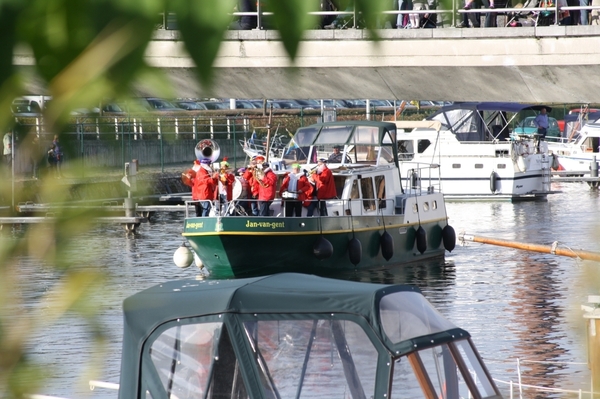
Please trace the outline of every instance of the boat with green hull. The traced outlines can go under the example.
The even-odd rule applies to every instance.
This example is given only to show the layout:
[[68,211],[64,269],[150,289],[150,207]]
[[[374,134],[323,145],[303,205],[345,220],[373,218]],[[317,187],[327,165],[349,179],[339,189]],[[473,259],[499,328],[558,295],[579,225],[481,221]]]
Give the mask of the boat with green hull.
[[329,163],[336,186],[337,198],[326,201],[327,216],[307,216],[306,207],[300,217],[283,217],[283,199],[277,197],[271,206],[271,216],[250,216],[233,212],[236,203],[229,204],[218,211],[216,203],[212,217],[195,217],[186,212],[183,235],[213,278],[247,277],[282,272],[297,272],[325,275],[343,270],[365,269],[438,259],[443,260],[445,251],[454,249],[455,237],[454,230],[448,225],[443,194],[436,189],[436,183],[427,178],[427,171],[430,166],[413,169],[405,187],[402,186],[396,146],[396,127],[392,122],[352,121],[312,125],[298,130],[287,153],[287,164],[299,163],[309,171],[316,163],[308,161],[323,158],[335,145],[343,148],[341,162]]

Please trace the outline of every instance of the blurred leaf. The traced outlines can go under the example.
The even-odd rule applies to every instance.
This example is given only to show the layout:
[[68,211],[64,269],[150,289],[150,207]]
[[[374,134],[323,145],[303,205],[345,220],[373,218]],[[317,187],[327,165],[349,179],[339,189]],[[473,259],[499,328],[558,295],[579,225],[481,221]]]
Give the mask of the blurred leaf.
[[376,30],[380,21],[382,12],[388,9],[388,1],[384,0],[354,0],[356,9],[357,12],[361,14],[361,18],[364,22],[367,28],[370,32],[371,36],[374,40],[378,40],[379,37]]
[[212,67],[220,46],[224,33],[227,29],[231,18],[230,14],[235,6],[235,0],[173,0],[169,7],[177,14],[177,23],[180,30],[185,47],[196,64],[198,75],[203,86],[209,88],[213,74]]
[[275,26],[279,32],[284,46],[291,59],[294,60],[297,54],[299,43],[305,30],[311,29],[318,25],[319,16],[308,14],[310,12],[320,11],[320,5],[319,0],[268,0],[266,10],[274,13],[273,20]]

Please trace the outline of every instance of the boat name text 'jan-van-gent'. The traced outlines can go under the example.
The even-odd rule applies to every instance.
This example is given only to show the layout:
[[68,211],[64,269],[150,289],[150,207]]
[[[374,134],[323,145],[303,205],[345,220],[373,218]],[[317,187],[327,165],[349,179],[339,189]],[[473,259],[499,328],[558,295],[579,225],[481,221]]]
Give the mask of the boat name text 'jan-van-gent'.
[[259,227],[263,228],[263,227],[275,229],[278,228],[284,228],[285,226],[285,222],[252,222],[249,220],[247,220],[246,227],[251,227],[249,228],[255,227]]

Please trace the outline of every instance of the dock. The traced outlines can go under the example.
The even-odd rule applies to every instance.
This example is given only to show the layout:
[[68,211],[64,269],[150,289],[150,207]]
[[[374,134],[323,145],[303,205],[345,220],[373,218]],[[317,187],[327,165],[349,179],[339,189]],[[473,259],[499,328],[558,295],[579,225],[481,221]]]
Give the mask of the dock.
[[[94,218],[94,221],[98,223],[109,223],[113,224],[115,223],[123,225],[127,233],[135,233],[140,224],[148,221],[148,218],[138,217],[130,217],[125,216],[121,217],[100,217]],[[30,216],[22,216],[18,217],[0,217],[0,229],[5,225],[32,224],[54,223],[58,218],[51,216],[36,217]]]
[[551,171],[551,182],[561,182],[586,183],[593,189],[597,189],[600,185],[600,178],[595,172],[596,176],[589,170],[584,170],[580,171]]

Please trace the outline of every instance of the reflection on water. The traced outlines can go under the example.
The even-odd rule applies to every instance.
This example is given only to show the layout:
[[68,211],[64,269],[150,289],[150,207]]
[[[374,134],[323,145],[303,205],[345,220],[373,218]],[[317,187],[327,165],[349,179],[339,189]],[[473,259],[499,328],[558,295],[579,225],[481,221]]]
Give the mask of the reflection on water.
[[[589,372],[585,364],[573,364],[586,362],[585,326],[580,305],[586,303],[588,294],[597,294],[598,283],[586,271],[595,267],[574,259],[469,242],[466,246],[457,246],[443,263],[414,264],[399,268],[390,268],[340,274],[334,277],[366,282],[415,284],[436,308],[452,322],[470,332],[494,379],[517,381],[516,358],[537,361],[541,363],[522,363],[523,383],[574,389],[589,389]],[[143,225],[137,238],[126,238],[121,226],[100,226],[82,238],[76,250],[81,253],[81,267],[100,267],[110,275],[110,284],[97,300],[103,307],[102,321],[107,335],[107,346],[99,350],[89,343],[89,327],[76,320],[65,320],[35,337],[30,344],[34,357],[56,366],[57,375],[40,393],[73,398],[89,393],[92,398],[115,398],[116,392],[101,389],[90,394],[86,381],[90,379],[118,382],[122,328],[121,304],[124,298],[138,291],[169,279],[193,278],[201,273],[197,268],[179,269],[173,264],[172,255],[182,241],[182,215],[163,214],[149,225]],[[557,240],[562,247],[597,251],[598,193],[583,185],[565,185],[552,188],[564,192],[551,196],[546,203],[448,203],[447,209],[451,224],[457,232],[516,241],[548,245]],[[57,280],[53,272],[24,257],[19,264],[23,279],[18,287],[26,299],[28,309],[48,305],[37,301]],[[98,351],[106,356],[102,369],[80,379],[82,366]],[[20,233],[16,231],[2,234],[4,240]],[[506,385],[499,384],[500,389],[509,397]]]

